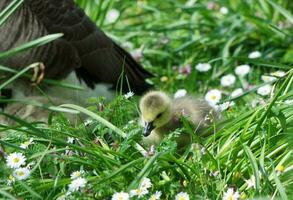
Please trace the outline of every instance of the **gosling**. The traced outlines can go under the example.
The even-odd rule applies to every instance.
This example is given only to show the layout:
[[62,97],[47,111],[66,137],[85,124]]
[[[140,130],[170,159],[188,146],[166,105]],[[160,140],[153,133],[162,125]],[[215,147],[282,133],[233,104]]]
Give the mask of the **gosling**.
[[[150,91],[143,96],[140,101],[139,105],[141,113],[141,119],[144,127],[143,138],[143,142],[148,145],[158,145],[162,141],[165,136],[176,129],[181,127],[182,125],[180,118],[183,117],[187,118],[194,126],[195,129],[201,131],[199,130],[208,125],[206,118],[210,115],[213,117],[217,118],[217,114],[215,110],[206,102],[195,98],[190,96],[186,96],[178,98],[173,99],[164,92],[160,91]],[[182,149],[187,145],[191,143],[192,136],[186,133],[182,133],[176,139],[178,149]]]

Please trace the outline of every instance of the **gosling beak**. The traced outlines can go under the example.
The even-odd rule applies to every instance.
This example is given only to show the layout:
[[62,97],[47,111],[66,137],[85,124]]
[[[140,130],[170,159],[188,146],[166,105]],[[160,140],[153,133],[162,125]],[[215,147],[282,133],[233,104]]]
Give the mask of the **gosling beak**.
[[151,132],[155,127],[153,124],[153,122],[146,122],[143,134],[145,137],[149,136]]

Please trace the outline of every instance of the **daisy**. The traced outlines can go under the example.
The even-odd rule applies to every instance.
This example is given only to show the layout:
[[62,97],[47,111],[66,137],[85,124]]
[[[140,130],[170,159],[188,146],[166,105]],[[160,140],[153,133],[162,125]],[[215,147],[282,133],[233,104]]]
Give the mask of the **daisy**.
[[226,75],[221,78],[221,84],[223,87],[227,87],[231,86],[235,83],[236,79],[236,77],[234,75],[230,74]]
[[208,91],[206,95],[205,96],[205,100],[211,105],[216,105],[220,100],[222,96],[221,91],[217,90],[218,89],[215,89]]
[[21,153],[12,153],[8,155],[6,159],[7,165],[9,167],[14,169],[18,168],[23,165],[25,165],[26,157]]
[[84,173],[84,171],[82,170],[78,171],[76,171],[72,172],[70,176],[72,178],[70,179],[74,179],[73,180],[78,178],[82,176]]
[[80,189],[85,187],[87,182],[85,178],[83,178],[79,177],[79,178],[72,180],[72,181],[69,185],[69,191],[72,192],[78,191]]
[[283,71],[279,70],[280,71],[276,71],[269,74],[276,77],[283,77],[287,74]]
[[189,200],[189,195],[188,194],[184,192],[182,192],[178,193],[175,197],[175,200]]
[[146,151],[144,155],[145,157],[149,157],[154,155],[156,151],[155,150],[155,146],[153,145],[151,145],[148,150],[149,151]]
[[224,111],[231,107],[235,105],[235,104],[232,100],[232,102],[227,101],[229,102],[225,102],[219,105],[219,107],[220,111]]
[[238,200],[240,199],[240,195],[238,191],[234,192],[233,188],[228,188],[227,193],[226,191],[223,195],[223,200]]
[[271,82],[277,80],[277,78],[272,76],[264,75],[261,76],[262,81],[267,82]]
[[255,176],[251,176],[251,178],[247,180],[245,180],[245,181],[247,185],[247,189],[251,188],[255,188],[256,187],[255,180]]
[[7,184],[9,186],[11,186],[15,181],[15,177],[11,175],[8,177]]
[[228,14],[229,10],[227,9],[229,8],[223,7],[220,8],[220,13],[224,15]]
[[73,144],[75,140],[76,139],[72,137],[68,137],[67,139],[67,143]]
[[235,70],[235,74],[241,77],[243,77],[249,73],[250,71],[250,66],[248,65],[240,65],[236,67]]
[[19,180],[23,180],[27,179],[30,175],[30,170],[26,168],[19,168],[15,170],[14,169],[13,175],[15,178],[15,179]]
[[259,105],[261,105],[265,104],[265,101],[261,98],[257,98],[259,99],[253,99],[251,102],[251,106],[254,108]]
[[134,96],[134,93],[131,91],[128,92],[128,93],[124,95],[124,98],[127,99],[132,98],[130,97]]
[[33,138],[30,138],[29,141],[27,141],[21,144],[20,147],[24,149],[26,149],[30,146],[29,145],[33,144]]
[[208,63],[198,63],[195,68],[196,68],[197,71],[202,72],[206,72],[210,70],[211,69],[211,65]]
[[262,96],[266,96],[270,94],[272,89],[272,86],[270,85],[266,85],[259,87],[257,90],[257,94],[261,95]]
[[151,195],[152,196],[148,199],[151,200],[159,200],[162,194],[161,191],[156,191],[155,194]]
[[167,82],[168,81],[168,77],[166,76],[162,76],[160,79],[161,82]]
[[251,52],[248,56],[248,58],[253,59],[261,57],[263,55],[258,51],[253,51],[255,52]]
[[202,147],[200,150],[201,155],[205,155],[206,153],[207,152],[205,147]]
[[237,97],[243,94],[243,89],[242,88],[239,88],[235,89],[233,92],[232,90],[231,97],[233,98]]
[[180,74],[185,74],[186,75],[190,74],[192,69],[191,70],[191,66],[189,63],[188,65],[181,67],[178,69]]
[[114,9],[111,9],[107,12],[106,17],[105,19],[107,23],[112,23],[116,21],[119,17],[120,16],[120,12],[118,10]]
[[147,193],[148,195],[149,190],[148,192],[147,188],[143,188],[141,187],[137,189],[135,189],[130,191],[130,197],[138,196],[136,197],[140,198],[146,195]]
[[219,6],[217,3],[213,2],[208,2],[207,7],[208,10],[214,10],[218,8]]
[[114,200],[129,200],[130,196],[129,198],[129,194],[122,191],[123,192],[116,193],[113,195],[111,199]]
[[213,171],[215,172],[211,172],[209,175],[213,177],[216,177],[220,175],[220,172],[218,171]]
[[179,91],[178,89],[174,95],[174,98],[178,98],[183,97],[187,94],[187,91],[184,89],[179,89]]
[[151,180],[148,178],[144,177],[140,185],[141,188],[146,188],[147,189],[151,187],[152,185]]

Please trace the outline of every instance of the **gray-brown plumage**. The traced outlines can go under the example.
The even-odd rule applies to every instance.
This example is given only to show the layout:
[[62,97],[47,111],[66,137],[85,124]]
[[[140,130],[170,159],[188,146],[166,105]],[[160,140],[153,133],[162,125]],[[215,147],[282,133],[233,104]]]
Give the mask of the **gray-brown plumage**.
[[[190,96],[187,96],[173,99],[165,93],[161,91],[152,91],[147,93],[141,98],[139,106],[140,107],[142,123],[144,124],[144,136],[143,140],[146,144],[151,145],[158,145],[165,136],[176,129],[182,127],[183,125],[179,118],[184,117],[187,119],[193,124],[195,129],[200,131],[200,129],[206,126],[208,121],[206,120],[209,115],[213,115],[217,119],[217,114],[212,107],[210,107],[208,103]],[[184,147],[191,142],[191,135],[186,133],[182,133],[176,140],[179,149]]]
[[[120,75],[124,72],[130,84],[131,89],[138,94],[146,90],[149,86],[145,81],[146,78],[151,77],[151,74],[142,68],[127,52],[105,35],[75,3],[73,0],[24,0],[23,4],[8,19],[0,28],[0,52],[10,49],[48,34],[57,33],[64,33],[63,37],[43,46],[18,54],[4,60],[0,60],[0,64],[14,68],[19,69],[35,62],[40,62],[44,63],[45,69],[45,77],[52,79],[64,79],[70,72],[75,71],[78,77],[84,81],[89,87],[94,88],[95,84],[100,82],[113,84],[113,89],[118,83]],[[12,0],[0,0],[0,10],[2,10],[12,2]],[[125,77],[123,88],[128,89]]]

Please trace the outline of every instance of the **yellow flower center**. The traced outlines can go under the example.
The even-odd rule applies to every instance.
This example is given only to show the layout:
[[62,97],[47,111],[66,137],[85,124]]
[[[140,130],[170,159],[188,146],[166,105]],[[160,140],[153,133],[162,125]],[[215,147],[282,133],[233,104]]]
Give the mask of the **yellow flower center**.
[[164,76],[163,77],[162,76],[160,80],[162,81],[160,82],[164,82],[168,81],[168,77]]
[[22,171],[18,171],[17,174],[19,176],[23,176],[24,174],[24,172]]
[[13,162],[16,163],[17,163],[21,160],[17,157],[15,157],[14,159],[13,157]]
[[211,98],[212,100],[216,100],[217,97],[214,95],[212,95]]
[[285,167],[282,165],[280,165],[276,167],[276,170],[280,172],[284,172]]
[[231,195],[229,195],[228,200],[233,200],[233,196]]
[[72,175],[75,177],[80,177],[81,175],[81,173],[80,172],[76,172]]

